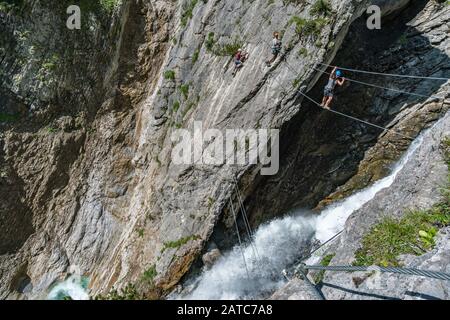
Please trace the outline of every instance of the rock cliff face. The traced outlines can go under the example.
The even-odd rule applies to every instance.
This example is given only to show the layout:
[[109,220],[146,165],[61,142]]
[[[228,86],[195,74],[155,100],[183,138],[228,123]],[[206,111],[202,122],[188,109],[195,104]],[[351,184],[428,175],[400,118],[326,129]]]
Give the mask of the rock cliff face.
[[[442,144],[450,133],[450,115],[448,114],[424,134],[417,149],[410,155],[409,159],[396,177],[392,185],[379,192],[374,198],[352,214],[347,221],[344,232],[338,239],[322,249],[319,257],[314,257],[313,261],[319,261],[323,256],[332,255],[330,265],[350,265],[354,263],[357,250],[362,246],[362,239],[374,226],[387,217],[400,218],[412,210],[421,210],[430,208],[434,205],[445,200],[446,195],[440,191],[447,185],[449,173],[448,164],[449,147]],[[321,285],[322,293],[328,299],[449,299],[450,288],[446,282],[422,277],[415,277],[383,273],[378,275],[371,271],[350,273],[336,272],[325,272]],[[449,227],[444,227],[438,233],[435,240],[436,244],[433,249],[420,255],[402,255],[400,259],[402,266],[449,273],[449,256],[448,247]],[[285,287],[279,290],[273,295],[271,299],[318,299],[317,295],[301,279],[293,278]]]
[[[316,100],[320,100],[325,77],[323,63],[385,73],[415,74],[427,77],[449,77],[449,7],[438,1],[373,1],[381,6],[385,15],[381,31],[368,31],[363,13],[371,2],[362,0],[330,0],[332,11],[316,17],[310,12],[316,1],[255,0],[251,1],[185,1],[123,0],[107,6],[102,2],[79,1],[83,18],[81,31],[66,29],[68,1],[24,0],[0,6],[0,121],[0,220],[0,298],[43,298],[52,284],[75,272],[88,277],[91,295],[98,295],[133,284],[140,295],[149,298],[163,297],[178,283],[208,246],[228,247],[234,240],[232,217],[227,208],[228,201],[237,201],[233,192],[233,177],[237,177],[253,227],[296,206],[320,207],[349,195],[386,175],[390,164],[400,158],[415,136],[447,113],[449,88],[446,82],[403,78],[395,79],[349,73],[349,78],[417,94],[412,96],[350,82],[338,96],[335,108],[340,111],[397,131],[403,135],[378,130],[320,110],[297,93],[299,88]],[[195,121],[201,121],[203,128],[281,128],[281,171],[273,177],[260,177],[259,166],[181,166],[171,163],[172,132],[179,128],[192,128]],[[271,34],[276,30],[282,32],[285,48],[281,57],[269,68],[264,64],[270,55]],[[234,78],[232,74],[233,65],[229,53],[240,45],[249,53],[249,59]],[[299,17],[311,21],[312,31],[306,32]],[[351,249],[343,239],[342,251]],[[403,207],[412,205],[405,195]]]

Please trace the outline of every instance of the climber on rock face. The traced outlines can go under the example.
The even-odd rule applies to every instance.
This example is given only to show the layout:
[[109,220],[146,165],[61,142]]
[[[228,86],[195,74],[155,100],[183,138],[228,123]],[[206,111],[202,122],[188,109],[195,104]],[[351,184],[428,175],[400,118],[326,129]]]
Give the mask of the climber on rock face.
[[235,76],[237,72],[241,67],[242,69],[243,63],[247,60],[248,56],[248,53],[239,48],[237,52],[234,57],[235,68],[234,68],[233,72],[233,76]]
[[270,60],[266,61],[266,65],[269,67],[271,67],[271,65],[277,58],[281,51],[282,45],[282,43],[280,39],[280,35],[278,32],[274,32],[273,37],[271,49],[272,49],[272,57]]
[[342,77],[342,71],[338,70],[335,66],[330,76],[327,84],[325,87],[324,91],[324,95],[321,106],[327,109],[330,109],[330,106],[333,99],[334,94],[334,90],[336,86],[336,84],[340,86],[344,84],[345,80],[346,79]]

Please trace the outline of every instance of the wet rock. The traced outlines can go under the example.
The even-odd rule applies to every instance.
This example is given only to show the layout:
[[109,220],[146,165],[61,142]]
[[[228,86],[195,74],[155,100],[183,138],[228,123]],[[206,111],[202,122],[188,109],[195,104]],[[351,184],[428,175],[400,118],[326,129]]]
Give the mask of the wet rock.
[[284,287],[279,290],[270,297],[270,300],[321,300],[309,285],[302,280],[297,278],[293,278],[292,280],[287,283]]
[[208,268],[210,268],[222,255],[219,249],[212,249],[212,250],[203,255],[202,258],[203,264]]

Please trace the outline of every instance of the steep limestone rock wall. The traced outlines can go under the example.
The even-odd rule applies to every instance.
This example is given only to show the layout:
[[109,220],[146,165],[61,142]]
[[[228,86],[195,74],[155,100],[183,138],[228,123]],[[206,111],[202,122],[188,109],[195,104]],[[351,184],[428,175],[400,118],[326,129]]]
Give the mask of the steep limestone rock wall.
[[[359,0],[331,1],[333,11],[315,34],[298,36],[295,24],[287,23],[295,16],[312,19],[310,12],[313,1],[185,1],[181,2],[144,0],[123,1],[111,12],[93,12],[95,24],[80,35],[52,26],[65,24],[65,3],[50,9],[48,1],[25,1],[27,10],[23,22],[19,13],[1,13],[1,23],[52,39],[56,43],[46,47],[48,57],[65,43],[71,43],[65,51],[79,53],[73,57],[61,55],[61,59],[44,63],[57,74],[47,86],[37,80],[41,62],[29,61],[30,67],[13,68],[17,63],[19,54],[3,49],[2,80],[0,99],[5,112],[24,115],[17,122],[1,123],[2,166],[6,187],[1,186],[2,197],[11,184],[17,187],[11,200],[20,198],[21,205],[16,208],[26,222],[5,219],[12,226],[20,224],[25,236],[12,242],[13,237],[6,236],[9,243],[0,254],[0,297],[43,297],[48,286],[75,270],[90,278],[89,287],[93,295],[135,283],[140,295],[150,298],[160,297],[172,289],[199,256],[219,225],[228,236],[232,221],[225,207],[232,194],[233,175],[238,176],[245,196],[265,183],[257,176],[258,167],[200,166],[177,166],[171,163],[171,133],[178,128],[192,128],[194,121],[202,121],[203,128],[282,128],[285,135],[292,138],[301,134],[289,128],[297,125],[304,134],[313,128],[315,133],[301,138],[317,137],[336,120],[301,101],[295,91],[304,84],[316,99],[319,95],[320,73],[312,69],[316,61],[328,63],[333,61],[347,34],[352,22],[360,16],[368,2]],[[319,154],[331,148],[330,155],[342,162],[342,148],[352,139],[360,146],[351,164],[354,172],[364,150],[375,143],[376,131],[365,140],[366,130],[340,122],[330,131],[328,139],[334,141],[337,132],[347,125],[347,142],[335,149],[320,139],[291,140],[319,156],[306,161],[317,161],[316,175],[333,170],[334,164]],[[292,200],[280,206],[267,206],[268,216],[257,207],[252,214],[253,224],[296,204],[315,204],[353,174],[344,177],[331,176],[331,184],[316,183],[301,197],[291,192]],[[251,54],[243,69],[233,79],[231,56],[217,52],[235,42],[243,46]],[[281,31],[286,49],[282,58],[269,69],[264,62],[269,56],[271,33],[276,30]],[[2,34],[2,49],[21,39],[12,30]],[[275,179],[279,185],[289,185],[284,178],[296,166],[286,166]],[[19,289],[24,281],[33,285],[33,291],[23,296]],[[269,200],[259,193],[254,199],[267,204]],[[369,119],[376,119],[377,108],[373,107]],[[393,117],[390,113],[379,121],[389,122]],[[363,112],[348,105],[344,111]],[[24,52],[24,58],[34,57],[27,48]],[[282,193],[273,187],[273,198]],[[298,54],[305,47],[309,55]],[[437,88],[422,88],[427,93]],[[385,70],[397,70],[391,64]],[[317,152],[311,145],[320,145]],[[410,134],[420,132],[420,126]]]
[[[231,194],[232,176],[251,169],[245,179],[251,182],[258,168],[236,168],[224,166],[213,168],[206,166],[176,166],[170,163],[171,142],[170,133],[178,127],[192,128],[193,121],[202,121],[204,128],[278,128],[296,113],[299,106],[292,103],[296,88],[291,84],[298,76],[280,62],[271,69],[266,68],[264,62],[270,55],[270,39],[273,31],[285,28],[284,43],[291,47],[286,52],[297,52],[302,46],[307,46],[312,54],[320,57],[333,54],[334,48],[330,50],[315,44],[320,37],[324,45],[331,37],[338,43],[343,39],[351,21],[359,12],[360,2],[336,2],[332,4],[337,14],[330,16],[330,23],[318,37],[300,38],[295,34],[294,26],[287,23],[293,15],[308,16],[310,5],[305,2],[285,6],[280,2],[269,3],[265,1],[241,2],[208,1],[207,3],[198,2],[193,11],[193,18],[189,20],[185,28],[180,23],[174,27],[177,32],[171,42],[176,43],[168,53],[165,70],[167,77],[161,76],[158,91],[152,93],[143,103],[140,126],[136,133],[139,145],[133,162],[136,166],[139,178],[134,192],[135,196],[131,205],[137,225],[145,230],[143,239],[153,247],[132,245],[121,263],[127,270],[143,270],[126,266],[139,259],[150,270],[155,270],[157,274],[153,280],[157,288],[167,290],[179,281],[202,250],[217,224],[224,225],[227,232],[232,226],[230,216],[224,208]],[[217,55],[216,48],[236,41],[241,42],[250,54],[249,60],[234,79],[231,74],[232,70],[231,57]],[[288,54],[284,57],[291,65],[305,73],[305,77],[312,79],[316,77],[315,73],[302,68],[310,61]],[[189,93],[185,96],[180,88],[189,85]],[[174,248],[166,249],[167,244],[184,243]],[[122,269],[122,278],[127,273]],[[141,196],[149,189],[146,197]]]
[[[436,204],[446,200],[441,192],[443,186],[448,185],[448,165],[444,156],[447,151],[442,142],[450,136],[450,116],[448,112],[435,126],[424,134],[422,143],[412,155],[391,186],[379,192],[373,199],[351,215],[347,222],[342,236],[336,241],[325,248],[324,255],[333,254],[330,265],[351,265],[355,260],[355,252],[360,248],[363,237],[378,223],[386,217],[402,217],[411,210],[426,210]],[[368,272],[343,273],[339,272],[325,272],[321,288],[326,298],[331,300],[346,299],[423,299],[427,300],[448,299],[450,288],[446,281],[421,277],[399,275],[384,273],[379,275]],[[426,270],[440,271],[448,273],[450,258],[448,249],[449,243],[449,227],[444,227],[437,233],[434,247],[420,255],[403,255],[398,258],[402,266]],[[303,281],[295,278],[273,295],[272,299],[287,299],[291,298],[306,299],[317,299]]]
[[[121,198],[132,178],[131,154],[136,117],[135,105],[145,90],[151,90],[167,46],[170,6],[158,7],[139,1],[127,1],[115,8],[102,8],[95,2],[81,2],[83,18],[82,30],[70,31],[65,27],[69,2],[37,1],[24,1],[23,7],[1,12],[2,24],[8,32],[2,33],[2,53],[2,103],[2,114],[7,114],[6,121],[1,121],[2,157],[2,199],[8,199],[1,221],[7,237],[1,259],[1,297],[17,297],[18,279],[30,279],[34,289],[28,297],[44,297],[49,286],[74,270],[90,276],[95,267],[101,268],[102,258],[115,255],[110,251],[127,222],[124,218],[127,199]],[[14,234],[19,231],[25,243],[19,246],[21,239]],[[18,194],[14,196],[9,192],[12,185]],[[16,37],[19,32],[27,36]],[[36,49],[36,42],[42,46]]]

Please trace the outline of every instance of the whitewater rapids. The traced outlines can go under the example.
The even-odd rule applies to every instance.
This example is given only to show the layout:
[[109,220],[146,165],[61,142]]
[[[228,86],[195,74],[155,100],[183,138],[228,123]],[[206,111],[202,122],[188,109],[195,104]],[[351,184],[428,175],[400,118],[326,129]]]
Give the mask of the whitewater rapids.
[[[407,152],[394,167],[390,175],[340,202],[334,204],[326,208],[318,215],[305,214],[303,210],[298,210],[282,218],[274,220],[259,227],[256,232],[252,243],[247,243],[242,250],[237,246],[222,256],[211,269],[203,272],[194,282],[192,291],[186,295],[181,295],[175,298],[182,299],[213,299],[224,300],[251,299],[264,297],[281,287],[287,281],[283,278],[282,270],[293,263],[310,249],[313,242],[324,242],[331,238],[343,229],[346,221],[350,215],[372,199],[380,191],[392,185],[398,174],[422,142],[422,135],[411,144]],[[247,275],[246,265],[249,273]]]
[[88,280],[86,278],[76,275],[72,275],[65,280],[55,285],[50,291],[47,298],[49,300],[63,300],[69,298],[72,300],[88,300],[90,299],[89,295],[87,291]]

